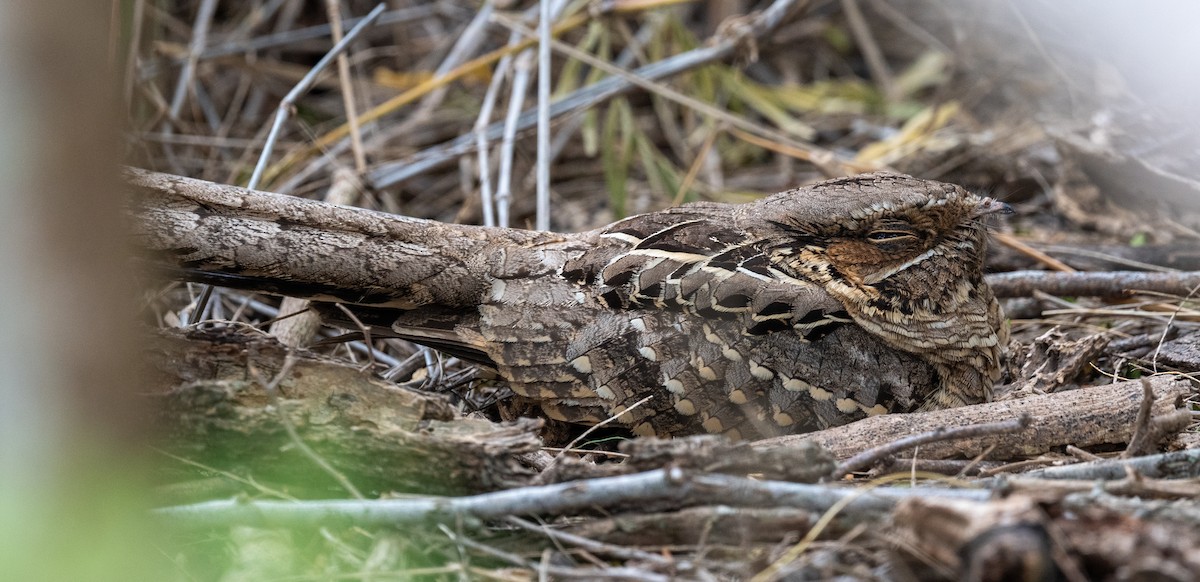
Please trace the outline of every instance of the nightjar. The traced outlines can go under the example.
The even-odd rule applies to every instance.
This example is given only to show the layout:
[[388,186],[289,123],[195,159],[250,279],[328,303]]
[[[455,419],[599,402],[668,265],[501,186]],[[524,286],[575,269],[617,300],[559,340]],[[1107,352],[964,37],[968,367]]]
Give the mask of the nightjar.
[[703,202],[632,217],[587,233],[563,234],[445,224],[335,206],[130,169],[136,241],[178,277],[228,286],[352,304],[362,320],[396,336],[434,347],[496,371],[518,396],[535,401],[551,419],[592,424],[613,416],[636,434],[674,435],[707,432],[749,438],[815,430],[875,414],[951,407],[987,401],[999,372],[1007,333],[1001,312],[982,275],[988,215],[1007,210],[1007,205],[948,184],[884,172],[830,180],[739,205]]

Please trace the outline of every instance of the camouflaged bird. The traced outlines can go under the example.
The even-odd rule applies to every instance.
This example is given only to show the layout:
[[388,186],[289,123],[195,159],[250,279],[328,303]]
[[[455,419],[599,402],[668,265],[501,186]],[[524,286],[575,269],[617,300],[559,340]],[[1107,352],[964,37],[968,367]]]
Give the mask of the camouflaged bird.
[[564,234],[456,225],[393,216],[130,169],[127,178],[135,195],[133,210],[138,242],[185,279],[356,305],[363,320],[390,328],[390,334],[434,347],[496,371],[519,396],[535,401],[551,419],[592,424],[613,416],[637,434],[675,435],[708,432],[748,438],[814,430],[881,413],[952,407],[989,400],[1007,338],[1001,311],[982,275],[987,216],[1008,206],[949,184],[884,173],[831,180],[738,205],[703,202],[632,217],[588,233]]

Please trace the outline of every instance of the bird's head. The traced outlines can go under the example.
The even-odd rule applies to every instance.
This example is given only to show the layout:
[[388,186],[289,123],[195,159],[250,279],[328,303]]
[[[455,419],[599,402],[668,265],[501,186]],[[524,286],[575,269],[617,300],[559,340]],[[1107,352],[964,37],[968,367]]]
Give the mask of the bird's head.
[[761,201],[756,213],[764,241],[771,241],[765,250],[775,268],[788,276],[817,283],[842,304],[860,326],[896,348],[918,355],[937,366],[943,382],[922,406],[940,408],[989,400],[992,382],[999,377],[1003,346],[1008,338],[1000,307],[982,277],[987,230],[985,216],[1011,211],[1007,205],[953,185],[894,174],[868,174],[778,194]]
[[763,238],[774,242],[768,252],[776,266],[789,275],[818,282],[844,303],[891,311],[909,312],[923,308],[937,311],[962,302],[953,296],[980,285],[986,240],[985,216],[1011,210],[1001,202],[967,192],[958,186],[895,174],[868,174],[777,194],[760,202],[761,219],[776,231]]

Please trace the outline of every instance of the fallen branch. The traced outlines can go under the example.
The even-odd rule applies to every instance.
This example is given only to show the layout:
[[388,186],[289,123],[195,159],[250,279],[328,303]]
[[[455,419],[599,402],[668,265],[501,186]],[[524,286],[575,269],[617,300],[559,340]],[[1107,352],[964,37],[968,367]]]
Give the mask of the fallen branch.
[[[400,387],[348,364],[297,351],[292,375],[279,376],[290,350],[266,335],[245,335],[221,328],[213,330],[164,331],[147,341],[144,376],[157,405],[164,435],[162,449],[211,466],[253,466],[256,481],[304,483],[321,492],[330,480],[326,472],[316,470],[293,444],[299,438],[360,490],[449,491],[468,493],[526,484],[533,474],[518,458],[539,448],[541,422],[530,418],[507,424],[457,417],[445,398]],[[279,377],[277,406],[273,406],[247,369],[252,366],[264,378]],[[289,437],[284,427],[292,424],[298,437]]]
[[[1053,244],[1042,244],[1029,241],[1022,241],[1035,250],[1052,255],[1075,270],[1093,272],[1119,270],[1152,271],[1163,272],[1200,270],[1200,250],[1194,241],[1178,242],[1168,244],[1133,247],[1126,245],[1099,245],[1089,242],[1086,246],[1063,243]],[[1015,249],[1009,250],[998,245],[990,248],[987,264],[996,273],[1037,268],[1040,262]]]
[[434,520],[479,519],[500,519],[515,515],[559,515],[598,508],[613,510],[620,507],[643,507],[652,502],[667,503],[678,506],[717,504],[734,506],[798,508],[820,513],[851,497],[842,514],[846,519],[873,520],[881,518],[899,501],[911,497],[983,500],[991,496],[989,491],[940,488],[881,487],[866,492],[841,487],[758,480],[719,474],[702,474],[671,468],[629,475],[550,485],[526,487],[465,497],[447,498],[299,501],[247,501],[239,499],[220,500],[154,510],[154,515],[184,526],[199,527],[227,527],[233,523],[261,527],[302,527],[323,524],[342,524],[368,528]]
[[[996,445],[990,460],[1025,458],[1071,444],[1080,447],[1128,442],[1143,394],[1138,380],[1051,394],[937,411],[871,417],[846,425],[806,434],[788,435],[754,442],[755,448],[786,447],[809,438],[829,450],[835,457],[845,459],[866,450],[874,443],[887,442],[905,436],[929,432],[942,428],[967,426],[1005,421],[1027,414],[1032,418],[1032,425],[1019,433],[996,435],[952,442],[938,442],[921,448],[921,455],[926,458],[974,457],[991,445]],[[1150,379],[1156,394],[1155,415],[1164,415],[1174,412],[1176,399],[1191,393],[1191,387],[1185,379],[1171,376],[1155,376]]]
[[1170,273],[1127,271],[1089,272],[1066,273],[1042,271],[1016,271],[1007,273],[990,274],[986,276],[986,281],[997,297],[1029,297],[1036,290],[1058,296],[1091,296],[1122,297],[1137,291],[1144,291],[1184,296],[1200,285],[1200,272],[1174,272]]
[[1200,449],[1186,450],[1128,459],[1112,459],[1041,469],[1024,473],[1021,477],[1030,478],[1084,480],[1112,480],[1125,478],[1131,470],[1145,477],[1159,479],[1193,479],[1200,478]]
[[1189,500],[1200,498],[1200,484],[1193,480],[1167,480],[1147,479],[1134,473],[1122,479],[1102,481],[1035,478],[1020,476],[1009,477],[1003,481],[1003,489],[1006,494],[1021,492],[1042,497],[1048,496],[1058,498],[1074,493],[1093,493],[1100,492],[1111,495],[1128,497]]
[[1106,492],[1092,489],[1086,492],[1067,494],[1061,502],[1064,508],[1077,513],[1099,509],[1119,514],[1136,515],[1148,520],[1163,519],[1190,524],[1194,531],[1200,531],[1200,507],[1196,503],[1178,500],[1144,499],[1116,496]]

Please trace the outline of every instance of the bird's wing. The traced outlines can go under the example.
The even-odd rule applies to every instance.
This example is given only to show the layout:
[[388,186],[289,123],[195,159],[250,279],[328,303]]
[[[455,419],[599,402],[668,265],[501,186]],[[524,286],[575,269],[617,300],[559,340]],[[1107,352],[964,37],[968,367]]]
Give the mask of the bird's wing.
[[811,339],[831,330],[830,326],[848,321],[843,306],[818,284],[788,275],[775,267],[764,252],[764,243],[737,227],[732,218],[730,205],[711,204],[688,206],[648,215],[637,216],[614,224],[599,233],[601,244],[565,264],[562,276],[577,283],[596,285],[600,299],[614,309],[649,308],[680,310],[711,319],[740,319],[749,335],[791,330]]

